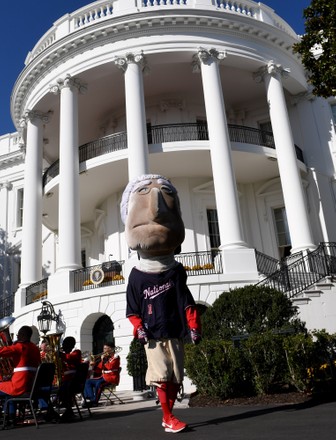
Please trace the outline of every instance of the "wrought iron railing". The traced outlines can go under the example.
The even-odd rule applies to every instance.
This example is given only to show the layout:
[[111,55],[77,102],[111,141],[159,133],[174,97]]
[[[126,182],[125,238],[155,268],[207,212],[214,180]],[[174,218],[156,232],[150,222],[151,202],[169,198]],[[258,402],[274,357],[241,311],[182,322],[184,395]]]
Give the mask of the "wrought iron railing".
[[33,284],[29,285],[26,289],[26,305],[28,305],[35,302],[40,301],[48,297],[48,289],[47,285],[48,281],[48,277]]
[[111,261],[84,268],[73,271],[73,291],[76,292],[84,290],[94,289],[107,286],[123,284],[125,281],[122,271],[124,261]]
[[[336,243],[326,243],[322,242],[314,251],[300,252],[280,261],[255,250],[258,272],[268,276],[256,285],[265,285],[286,293],[291,299],[306,289],[327,276],[336,275]],[[123,269],[124,261],[110,261],[100,264],[73,271],[73,292],[113,285],[124,284]],[[222,256],[219,250],[212,250],[203,252],[183,253],[175,255],[175,259],[181,263],[189,276],[223,274]],[[26,305],[45,299],[48,295],[47,284],[47,278],[26,287]],[[0,305],[0,315],[6,316],[12,314],[14,306],[14,295],[5,299]]]
[[181,263],[184,267],[188,275],[189,276],[219,274],[223,273],[222,260],[221,253],[216,250],[208,251],[192,253],[184,253],[175,255],[175,259]]
[[[151,126],[147,134],[149,144],[154,144],[170,142],[195,141],[209,140],[207,125],[206,123],[186,123],[184,124],[175,124]],[[82,163],[95,157],[121,150],[127,149],[127,132],[120,132],[96,140],[83,145],[79,149],[79,162]],[[275,150],[275,146],[272,132],[265,131],[254,128],[229,124],[228,127],[230,139],[233,142],[250,144],[269,147]],[[59,162],[57,159],[45,172],[43,176],[43,186],[45,186],[48,182],[59,174]],[[295,146],[298,160],[303,161],[303,154],[299,147]]]
[[[125,282],[122,271],[124,261],[118,262],[108,262],[73,271],[74,279],[74,292],[108,286],[109,285],[123,284]],[[175,259],[181,263],[189,276],[202,275],[219,274],[223,272],[221,254],[217,251],[204,251],[206,252],[188,253],[175,255]],[[97,283],[94,278],[96,272],[99,278]],[[120,267],[108,267],[112,264],[116,264]],[[105,273],[103,277],[101,271]]]
[[[73,271],[73,292],[78,292],[84,290],[88,290],[113,285],[125,284],[125,280],[123,274],[123,269],[124,261],[109,261],[103,263],[80,269]],[[189,276],[202,275],[219,274],[223,272],[221,254],[216,250],[203,252],[179,254],[175,256],[176,260],[180,262],[185,268]],[[45,299],[48,295],[47,285],[48,279],[46,278],[28,286],[26,289],[26,305]]]
[[79,149],[79,162],[81,163],[93,158],[106,154],[121,150],[127,148],[127,132],[121,132],[112,135],[101,138],[83,145]]
[[336,274],[336,243],[320,243],[318,247],[313,251],[308,251],[300,258],[290,264],[286,264],[284,261],[280,262],[280,268],[272,274],[256,285],[266,285],[287,294],[291,299],[303,291],[327,276],[331,276]]
[[259,274],[261,274],[267,276],[271,275],[279,269],[280,261],[257,250],[255,250],[257,269]]
[[[121,150],[127,148],[127,136],[126,132],[121,132],[104,137],[88,143],[83,145],[79,149],[79,163],[82,163],[90,159],[106,154]],[[43,187],[53,178],[59,174],[59,159],[46,170],[43,176]]]
[[290,255],[279,260],[273,257],[267,255],[257,250],[255,250],[257,269],[260,275],[268,276],[272,274],[284,266],[293,263],[299,259],[303,258],[303,253],[301,251]]
[[14,294],[10,294],[3,297],[0,302],[0,318],[6,317],[12,315],[14,311]]
[[301,251],[294,253],[282,258],[280,261],[281,266],[282,265],[286,264],[287,266],[295,262],[303,257],[304,255],[302,251]]

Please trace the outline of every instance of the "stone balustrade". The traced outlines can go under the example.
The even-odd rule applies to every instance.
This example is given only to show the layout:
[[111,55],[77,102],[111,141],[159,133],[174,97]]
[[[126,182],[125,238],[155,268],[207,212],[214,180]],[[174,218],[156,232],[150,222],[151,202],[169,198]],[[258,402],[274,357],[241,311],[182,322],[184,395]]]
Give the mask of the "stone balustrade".
[[264,22],[277,28],[295,38],[298,37],[293,29],[267,5],[261,4],[251,0],[238,1],[216,0],[109,0],[101,0],[93,3],[64,16],[54,23],[53,27],[40,39],[24,61],[27,66],[37,56],[58,41],[68,35],[72,34],[80,29],[89,27],[103,21],[129,14],[143,14],[144,12],[170,8],[171,9],[196,10],[211,10],[227,14],[243,15],[257,21]]

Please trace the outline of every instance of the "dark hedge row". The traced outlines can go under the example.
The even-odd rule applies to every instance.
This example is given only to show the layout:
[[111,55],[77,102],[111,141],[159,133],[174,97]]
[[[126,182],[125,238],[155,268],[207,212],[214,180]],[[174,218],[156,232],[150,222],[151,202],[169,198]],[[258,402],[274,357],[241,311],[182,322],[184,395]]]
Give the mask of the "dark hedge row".
[[297,310],[285,295],[273,289],[254,286],[246,286],[222,294],[204,314],[202,318],[203,328],[203,340],[197,347],[187,343],[185,365],[187,375],[196,386],[199,393],[223,399],[233,397],[257,395],[292,390],[309,393],[322,391],[335,385],[335,369],[336,335],[329,335],[325,331],[307,332],[304,323],[299,320]]

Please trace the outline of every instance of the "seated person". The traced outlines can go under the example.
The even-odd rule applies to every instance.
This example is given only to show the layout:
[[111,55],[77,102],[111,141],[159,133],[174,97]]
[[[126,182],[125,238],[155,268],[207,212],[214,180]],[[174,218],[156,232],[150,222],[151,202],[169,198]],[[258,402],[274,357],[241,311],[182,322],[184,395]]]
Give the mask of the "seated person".
[[[11,345],[0,347],[0,357],[5,358],[11,358],[14,369],[10,379],[0,382],[0,398],[4,400],[9,397],[18,396],[31,390],[36,372],[38,367],[41,362],[39,349],[35,344],[30,341],[33,332],[31,327],[28,326],[24,326],[19,329],[17,336],[18,340]],[[9,418],[10,420],[15,418],[15,406],[10,404],[9,407]]]
[[59,354],[62,362],[62,376],[61,383],[59,391],[59,400],[61,406],[65,407],[65,411],[61,417],[61,421],[70,421],[74,418],[74,414],[72,409],[73,403],[72,399],[73,397],[71,391],[71,381],[75,375],[77,366],[82,363],[82,357],[81,350],[75,349],[76,341],[74,337],[70,336],[64,339],[62,345],[62,350]]
[[82,357],[81,350],[75,349],[76,341],[74,337],[70,336],[65,338],[62,344],[62,350],[60,353],[60,357],[62,361],[63,367],[62,383],[69,381],[74,375],[76,371],[76,367],[82,362]]
[[103,353],[98,363],[94,365],[93,372],[93,377],[86,380],[84,391],[84,397],[90,401],[88,403],[84,402],[83,406],[87,405],[92,406],[97,405],[100,397],[102,386],[109,384],[119,385],[120,375],[120,357],[116,353],[116,348],[113,342],[105,342],[103,349]]
[[51,352],[49,344],[47,340],[43,340],[40,345],[40,352],[41,362],[52,362],[51,357]]

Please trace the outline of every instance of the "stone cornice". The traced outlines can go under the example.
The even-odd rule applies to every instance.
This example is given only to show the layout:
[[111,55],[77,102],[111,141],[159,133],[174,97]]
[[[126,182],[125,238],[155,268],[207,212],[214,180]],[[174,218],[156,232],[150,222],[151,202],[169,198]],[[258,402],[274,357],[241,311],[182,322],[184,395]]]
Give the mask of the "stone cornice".
[[4,168],[8,168],[9,165],[15,165],[23,163],[25,159],[25,155],[23,150],[17,150],[17,151],[3,155],[0,156],[0,169]]
[[[179,31],[193,35],[199,35],[201,29],[214,35],[222,35],[235,36],[244,39],[260,41],[276,46],[279,50],[290,53],[291,47],[295,41],[292,37],[278,29],[250,17],[233,15],[221,11],[217,12],[185,9],[181,10],[171,10],[165,11],[153,11],[114,18],[100,22],[87,28],[81,28],[60,40],[56,41],[36,56],[24,69],[15,84],[12,99],[11,112],[17,126],[30,93],[39,79],[43,76],[68,60],[86,51],[122,40],[151,35],[172,35]],[[293,58],[298,59],[296,55],[290,54]]]

